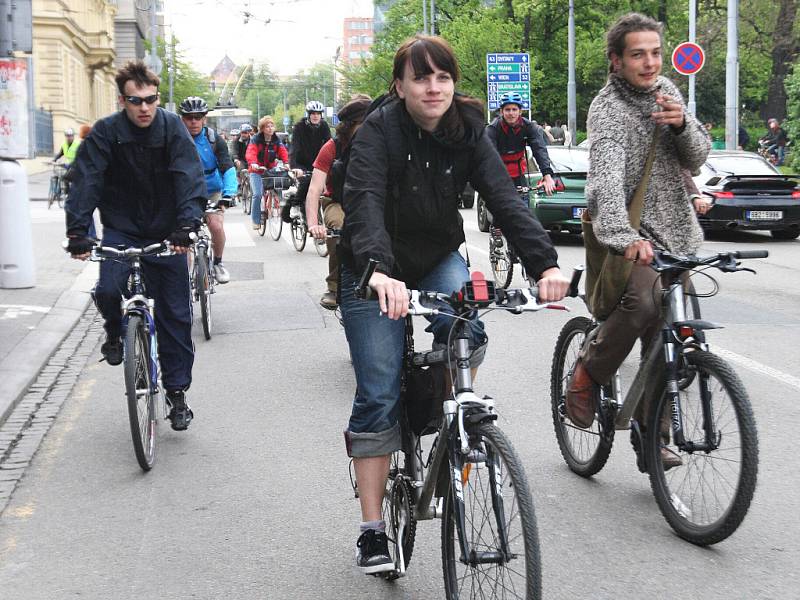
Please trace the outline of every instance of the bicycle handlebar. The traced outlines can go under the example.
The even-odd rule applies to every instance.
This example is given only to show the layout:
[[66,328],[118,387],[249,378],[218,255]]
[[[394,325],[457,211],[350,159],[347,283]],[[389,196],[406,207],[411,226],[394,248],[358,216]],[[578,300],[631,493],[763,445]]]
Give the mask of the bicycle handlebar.
[[670,269],[688,270],[697,267],[714,267],[725,272],[732,272],[751,269],[740,268],[736,260],[743,259],[767,258],[770,253],[766,250],[743,250],[718,253],[706,256],[684,256],[676,255],[664,250],[655,249],[651,267],[655,270],[660,272]]
[[163,241],[143,247],[130,247],[121,249],[105,246],[98,244],[93,247],[91,253],[90,260],[95,261],[102,261],[111,258],[127,258],[158,255],[162,255],[166,256],[174,254],[173,246],[167,241]]

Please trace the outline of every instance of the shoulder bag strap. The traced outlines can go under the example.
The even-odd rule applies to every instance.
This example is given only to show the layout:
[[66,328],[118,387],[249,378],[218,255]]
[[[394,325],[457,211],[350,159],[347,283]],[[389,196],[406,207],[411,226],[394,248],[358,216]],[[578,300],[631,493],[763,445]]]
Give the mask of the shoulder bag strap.
[[648,154],[642,179],[635,190],[634,196],[628,210],[630,223],[633,228],[638,231],[640,224],[644,200],[648,187],[657,144],[660,134],[660,129],[657,125],[655,130]]

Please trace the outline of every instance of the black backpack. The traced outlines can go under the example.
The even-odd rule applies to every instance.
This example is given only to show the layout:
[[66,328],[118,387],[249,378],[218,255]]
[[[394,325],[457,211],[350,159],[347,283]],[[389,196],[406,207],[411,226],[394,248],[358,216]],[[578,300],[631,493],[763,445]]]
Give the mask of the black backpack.
[[[344,187],[351,148],[357,131],[348,145],[343,150],[338,139],[334,140],[335,146],[335,157],[331,167],[331,198],[334,202],[343,203]],[[405,163],[405,154],[402,148],[391,146],[388,148],[389,154],[389,178],[396,183],[401,172],[402,167]],[[387,93],[373,100],[364,116],[364,120],[372,112],[392,100]]]

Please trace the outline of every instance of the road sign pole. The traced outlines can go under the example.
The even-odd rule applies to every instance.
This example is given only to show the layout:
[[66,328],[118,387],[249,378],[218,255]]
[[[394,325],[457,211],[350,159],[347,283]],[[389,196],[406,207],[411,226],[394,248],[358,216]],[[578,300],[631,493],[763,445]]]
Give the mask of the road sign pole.
[[567,126],[571,136],[571,143],[576,143],[576,99],[575,52],[575,33],[574,10],[574,0],[569,0],[568,37],[568,81]]
[[[689,41],[692,43],[696,43],[696,0],[689,0]],[[688,110],[692,115],[696,114],[695,81],[696,77],[693,73],[689,78]]]
[[737,148],[738,118],[738,72],[739,68],[738,57],[738,0],[728,0],[726,75],[726,133],[725,137],[726,149],[733,150]]

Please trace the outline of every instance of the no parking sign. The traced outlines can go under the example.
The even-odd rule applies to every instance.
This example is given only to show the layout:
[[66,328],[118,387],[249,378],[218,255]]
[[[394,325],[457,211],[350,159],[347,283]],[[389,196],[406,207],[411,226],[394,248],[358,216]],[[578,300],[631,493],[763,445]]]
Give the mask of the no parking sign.
[[700,46],[692,42],[685,42],[678,45],[673,52],[672,57],[672,65],[677,72],[683,75],[694,75],[702,69],[705,61],[705,56],[704,52]]

